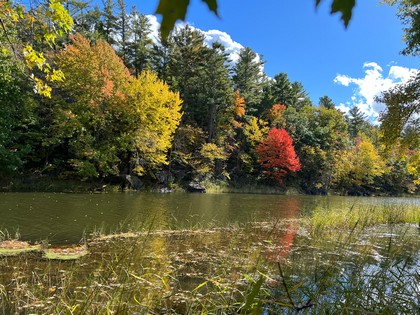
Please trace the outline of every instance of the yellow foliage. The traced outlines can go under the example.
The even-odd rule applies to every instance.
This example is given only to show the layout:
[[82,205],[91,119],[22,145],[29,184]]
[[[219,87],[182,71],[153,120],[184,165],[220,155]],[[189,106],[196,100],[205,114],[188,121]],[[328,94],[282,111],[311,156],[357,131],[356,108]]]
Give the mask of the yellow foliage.
[[212,143],[204,143],[200,151],[200,153],[202,157],[210,160],[213,161],[217,159],[223,160],[227,158],[227,155],[223,147],[218,147],[216,144]]
[[[34,86],[34,91],[44,96],[51,97],[51,88],[49,84],[63,78],[61,76],[57,77],[58,70],[54,70],[56,73],[51,74],[51,67],[42,53],[34,49],[37,45],[36,41],[49,44],[51,47],[55,42],[56,38],[70,31],[74,24],[73,20],[69,13],[65,8],[62,0],[50,0],[43,4],[38,4],[37,8],[32,7],[28,11],[26,7],[18,2],[0,0],[0,17],[2,28],[7,37],[7,41],[0,42],[0,50],[4,52],[9,51],[15,57],[22,55],[25,63],[28,76],[32,79]],[[38,35],[35,36],[35,42],[16,37],[16,29],[25,24],[31,27],[36,26]],[[40,77],[40,72],[43,73]]]
[[253,117],[250,122],[244,125],[243,130],[244,133],[247,138],[247,141],[255,148],[266,135],[268,133],[269,127],[268,127],[266,122],[262,120],[255,117]]
[[413,183],[417,185],[420,185],[420,151],[418,151],[412,154],[408,157],[407,168],[408,173],[415,177]]
[[334,174],[335,181],[347,184],[360,185],[373,183],[374,178],[380,176],[386,172],[386,163],[379,154],[372,142],[368,138],[360,137],[353,148],[340,152],[337,158],[336,168]]
[[[133,108],[133,117],[137,122],[138,129],[135,132],[134,148],[137,152],[139,157],[152,169],[157,167],[161,164],[167,164],[167,158],[166,154],[171,145],[174,133],[181,119],[181,100],[178,93],[172,92],[167,84],[157,78],[156,74],[149,71],[141,72],[141,74],[138,79],[132,81],[128,89],[128,104]],[[136,172],[140,175],[146,171],[145,165],[137,165]]]
[[204,143],[200,150],[200,154],[201,160],[196,167],[197,172],[204,174],[214,171],[215,165],[216,160],[225,160],[229,157],[225,149],[225,148],[217,146],[215,143]]

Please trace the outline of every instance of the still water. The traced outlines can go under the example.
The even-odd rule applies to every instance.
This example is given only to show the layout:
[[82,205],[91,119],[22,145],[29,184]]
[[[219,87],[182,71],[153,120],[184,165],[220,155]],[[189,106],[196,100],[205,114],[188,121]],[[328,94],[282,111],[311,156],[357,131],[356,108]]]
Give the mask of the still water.
[[420,198],[352,197],[338,197],[261,195],[241,194],[190,194],[178,193],[168,194],[134,193],[78,194],[35,193],[1,193],[0,198],[0,227],[2,231],[6,230],[13,235],[18,232],[22,240],[34,241],[47,240],[53,244],[78,243],[83,236],[99,229],[105,232],[110,232],[131,229],[181,229],[218,227],[253,221],[270,221],[286,218],[298,217],[310,213],[317,207],[342,207],[349,208],[355,205],[365,205],[369,207],[386,205],[413,206],[420,206]]

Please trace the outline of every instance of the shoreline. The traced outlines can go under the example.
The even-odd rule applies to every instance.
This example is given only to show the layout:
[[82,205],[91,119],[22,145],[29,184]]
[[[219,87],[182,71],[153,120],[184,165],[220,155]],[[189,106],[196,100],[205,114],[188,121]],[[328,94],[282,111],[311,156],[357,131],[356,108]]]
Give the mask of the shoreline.
[[[149,183],[145,184],[138,189],[124,187],[121,183],[117,183],[109,181],[87,181],[59,179],[48,177],[32,177],[23,178],[12,178],[0,180],[0,193],[15,192],[40,192],[63,193],[114,193],[119,192],[123,193],[127,192],[150,193],[195,193],[189,192],[187,184],[178,183],[169,185],[156,183]],[[387,191],[368,191],[363,188],[358,191],[340,191],[332,189],[313,192],[305,192],[299,187],[294,186],[286,187],[263,184],[237,184],[225,182],[214,182],[205,181],[198,183],[205,188],[205,193],[214,194],[220,193],[259,194],[296,195],[321,196],[353,196],[376,197],[413,197],[420,196],[420,190],[413,192],[394,193]]]

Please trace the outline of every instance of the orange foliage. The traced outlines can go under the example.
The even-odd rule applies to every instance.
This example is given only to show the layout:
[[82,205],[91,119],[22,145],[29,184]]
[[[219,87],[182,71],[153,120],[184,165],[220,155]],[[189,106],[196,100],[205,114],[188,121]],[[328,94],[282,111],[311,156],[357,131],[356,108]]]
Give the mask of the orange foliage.
[[101,40],[92,45],[89,40],[78,34],[70,36],[70,44],[66,45],[66,48],[57,54],[56,62],[65,75],[66,79],[63,84],[68,92],[77,99],[88,104],[95,107],[100,106],[105,102],[110,103],[117,107],[121,105],[121,100],[125,98],[125,91],[130,81],[131,77],[129,72],[121,60],[115,53],[114,49],[107,43]]
[[272,123],[272,125],[279,127],[279,126],[284,127],[285,122],[284,117],[284,113],[286,109],[286,106],[281,104],[276,104],[272,106],[272,107],[268,112],[267,116],[268,120]]
[[234,111],[236,116],[239,117],[243,117],[245,114],[245,101],[243,97],[240,97],[239,91],[237,89],[235,92],[235,104]]

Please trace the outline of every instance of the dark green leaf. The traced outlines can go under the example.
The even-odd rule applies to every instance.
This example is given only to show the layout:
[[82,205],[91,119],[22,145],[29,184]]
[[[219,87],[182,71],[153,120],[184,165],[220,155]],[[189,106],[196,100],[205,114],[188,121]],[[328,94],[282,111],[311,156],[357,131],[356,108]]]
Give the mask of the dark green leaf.
[[[352,11],[355,6],[355,0],[334,0],[331,6],[331,13],[341,12],[341,19],[343,20],[345,27],[347,27],[352,16]],[[319,0],[317,0],[317,5],[319,2]]]
[[[170,32],[174,27],[176,20],[185,20],[186,13],[190,0],[160,0],[155,14],[162,14],[161,32],[162,38],[166,39]],[[215,1],[217,0],[203,0],[209,2]]]
[[261,275],[259,279],[255,283],[251,291],[247,297],[246,298],[246,303],[244,307],[244,309],[247,313],[248,312],[253,309],[252,308],[254,301],[261,289],[262,285],[264,282],[264,277]]
[[208,5],[209,10],[213,12],[218,16],[218,12],[217,11],[218,7],[217,0],[201,0],[204,2]]
[[[161,14],[162,16],[161,30],[162,38],[166,39],[170,32],[174,27],[177,20],[185,20],[186,13],[189,5],[190,0],[160,0],[158,7],[155,14]],[[209,10],[213,12],[218,16],[218,7],[217,0],[201,0],[208,5]]]

